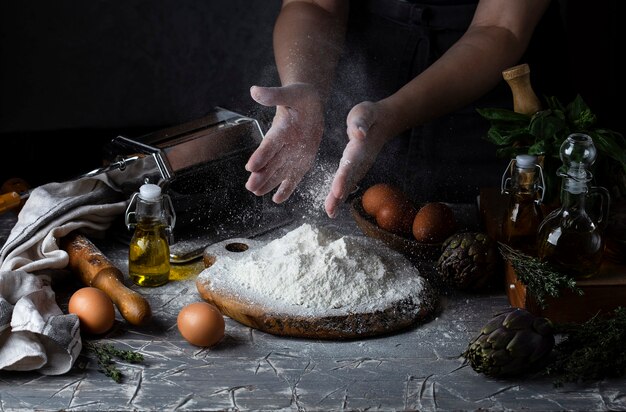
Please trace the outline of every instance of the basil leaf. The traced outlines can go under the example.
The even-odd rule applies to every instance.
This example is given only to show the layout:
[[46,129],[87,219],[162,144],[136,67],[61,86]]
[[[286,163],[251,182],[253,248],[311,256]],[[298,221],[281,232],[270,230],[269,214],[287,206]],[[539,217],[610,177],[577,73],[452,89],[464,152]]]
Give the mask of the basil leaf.
[[580,95],[577,95],[575,99],[567,105],[565,112],[569,122],[574,125],[576,130],[581,131],[587,130],[589,128],[595,123],[597,119]]
[[512,122],[517,124],[522,125],[528,124],[529,116],[509,110],[500,108],[485,108],[487,109],[476,108],[477,112],[483,117],[488,120],[492,122],[503,122],[503,124],[509,124]]
[[529,133],[527,128],[520,128],[508,131],[503,131],[492,126],[487,132],[485,139],[490,142],[498,146],[509,145],[528,145],[534,141],[534,137]]
[[554,143],[558,141],[560,136],[567,133],[567,127],[565,121],[558,117],[550,116],[551,112],[545,111],[546,114],[541,116],[535,116],[531,121],[529,128],[531,134],[535,136],[535,141],[543,144],[542,148],[545,153],[551,153],[558,152],[561,146],[557,147],[553,144],[549,145],[546,143],[550,142]]
[[570,102],[566,107],[566,111],[568,115],[568,118],[572,120],[578,118],[583,111],[589,110],[589,108],[582,98],[580,94],[577,94],[573,101]]
[[565,106],[559,101],[557,97],[553,96],[549,97],[546,97],[547,105],[547,107],[551,110],[555,111],[557,110],[563,112],[565,111]]
[[501,146],[507,144],[507,135],[503,135],[499,130],[493,127],[487,131],[485,138],[485,139],[490,142],[498,146]]
[[540,140],[535,143],[528,148],[528,154],[533,155],[542,155],[546,153],[546,141],[542,140]]

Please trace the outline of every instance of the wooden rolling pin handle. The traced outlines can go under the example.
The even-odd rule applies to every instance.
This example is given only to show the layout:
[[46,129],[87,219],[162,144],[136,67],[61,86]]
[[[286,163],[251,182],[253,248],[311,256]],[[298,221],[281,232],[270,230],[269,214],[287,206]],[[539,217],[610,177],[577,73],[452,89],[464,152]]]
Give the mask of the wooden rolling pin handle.
[[121,271],[90,241],[82,235],[73,232],[62,238],[62,248],[68,253],[69,259],[68,268],[78,276],[84,284],[100,289],[108,295],[116,306],[123,317],[130,323],[134,325],[144,324],[151,316],[151,310],[149,304],[143,296],[125,286],[123,282],[124,277]]
[[541,110],[541,104],[538,98],[532,88],[530,80],[530,69],[528,64],[521,64],[507,69],[502,72],[503,77],[511,89],[513,96],[514,111],[531,116]]

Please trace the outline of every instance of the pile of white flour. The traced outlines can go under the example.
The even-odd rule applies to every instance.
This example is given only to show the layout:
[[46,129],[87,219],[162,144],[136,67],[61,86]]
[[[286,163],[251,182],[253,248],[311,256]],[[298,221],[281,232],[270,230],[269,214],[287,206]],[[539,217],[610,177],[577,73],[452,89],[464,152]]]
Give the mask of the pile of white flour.
[[425,283],[417,270],[400,254],[387,248],[377,240],[361,236],[342,236],[330,229],[303,224],[285,235],[262,246],[237,255],[219,257],[215,263],[199,275],[199,280],[208,282],[211,289],[218,290],[237,291],[240,298],[263,304],[269,307],[298,312],[298,314],[313,314],[337,311],[350,313],[371,311],[384,308],[410,296],[415,304]]

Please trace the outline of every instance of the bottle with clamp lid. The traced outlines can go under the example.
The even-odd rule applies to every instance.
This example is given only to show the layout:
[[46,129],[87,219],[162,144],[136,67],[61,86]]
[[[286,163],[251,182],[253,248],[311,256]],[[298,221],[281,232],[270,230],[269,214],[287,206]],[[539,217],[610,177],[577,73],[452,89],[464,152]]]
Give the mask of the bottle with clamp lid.
[[161,188],[157,185],[148,183],[141,186],[139,191],[132,196],[125,215],[125,221],[129,230],[134,228],[134,232],[129,245],[129,276],[136,285],[151,287],[163,285],[169,281],[170,259],[169,238],[175,223],[175,214],[169,196],[162,194]]
[[536,257],[536,243],[538,229],[543,217],[540,205],[543,199],[545,184],[542,169],[536,156],[528,155],[519,155],[510,162],[502,178],[501,192],[509,195],[509,202],[503,218],[502,229],[503,241],[512,247]]
[[[602,232],[607,223],[609,203],[609,193],[605,188],[588,186],[592,176],[590,169],[596,158],[597,152],[591,136],[581,133],[573,133],[561,144],[560,155],[563,164],[556,174],[562,178],[561,197],[561,207],[548,215],[540,224],[538,238],[538,252],[540,260],[549,262],[564,273],[576,278],[590,277],[598,272],[603,257],[604,243]],[[587,199],[598,200],[595,208],[588,208]],[[592,217],[592,211],[596,212],[597,217]]]

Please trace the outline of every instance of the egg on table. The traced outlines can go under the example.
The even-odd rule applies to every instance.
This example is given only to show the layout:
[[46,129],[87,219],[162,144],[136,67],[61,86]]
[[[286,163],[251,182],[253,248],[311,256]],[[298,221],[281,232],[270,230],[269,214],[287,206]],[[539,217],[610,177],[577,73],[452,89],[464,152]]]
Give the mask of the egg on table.
[[196,346],[205,347],[209,347],[215,345],[223,338],[225,329],[225,324],[222,313],[213,305],[206,302],[197,302],[186,305],[179,313],[177,319],[177,326],[182,336],[190,343]]
[[110,330],[114,323],[115,319],[115,311],[113,303],[109,297],[101,290],[93,287],[85,287],[74,292],[69,301],[68,312],[78,316],[81,330],[89,334],[97,335],[102,334]]

